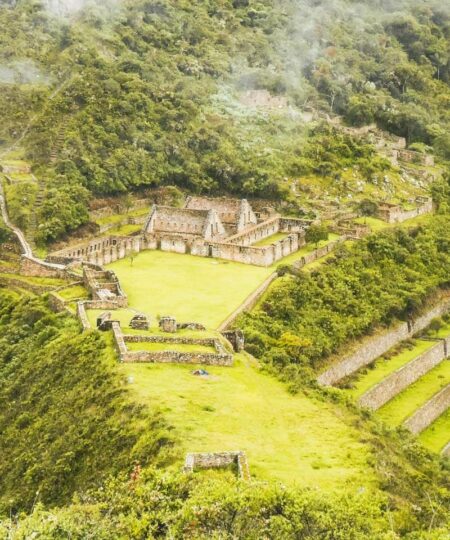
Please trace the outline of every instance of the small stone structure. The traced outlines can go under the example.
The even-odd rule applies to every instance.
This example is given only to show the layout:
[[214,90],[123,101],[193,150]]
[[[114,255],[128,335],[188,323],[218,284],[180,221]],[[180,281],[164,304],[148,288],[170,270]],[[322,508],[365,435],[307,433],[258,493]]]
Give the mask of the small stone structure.
[[238,477],[246,481],[250,480],[250,473],[247,458],[245,452],[241,451],[234,451],[232,452],[197,453],[190,453],[186,455],[184,468],[184,472],[189,473],[193,473],[195,470],[202,469],[225,468],[236,465]]
[[[153,363],[205,364],[203,365],[233,366],[233,355],[226,350],[219,339],[209,338],[198,338],[176,337],[149,335],[124,335],[118,322],[114,321],[112,325],[113,333],[121,362],[134,363],[138,362]],[[126,343],[161,343],[167,345],[167,349],[162,351],[132,351],[128,350]],[[193,345],[205,346],[214,348],[216,352],[199,352],[195,351],[189,352],[170,350],[170,344]]]
[[164,332],[171,333],[175,333],[179,330],[178,329],[177,323],[175,318],[167,316],[165,316],[160,318],[159,325],[160,329]]
[[245,342],[244,333],[239,329],[225,331],[223,331],[222,334],[232,345],[235,352],[242,352],[245,346]]
[[119,280],[114,272],[107,270],[100,266],[88,263],[83,263],[83,283],[92,296],[92,300],[108,301],[115,302],[118,307],[128,307],[128,299],[121,287]]
[[96,324],[96,325],[99,330],[104,331],[109,330],[111,327],[111,312],[107,311],[109,312],[104,312],[97,317]]
[[418,216],[430,213],[433,211],[433,203],[431,198],[423,197],[417,197],[414,202],[415,208],[409,210],[405,210],[400,206],[395,204],[385,203],[380,204],[378,210],[378,215],[380,219],[389,223],[399,223]]
[[394,327],[376,336],[369,336],[358,342],[356,350],[335,363],[318,377],[319,384],[326,386],[330,386],[335,384],[345,377],[353,373],[362,367],[371,363],[390,349],[402,341],[410,338],[428,326],[433,319],[441,317],[450,311],[450,298],[444,294],[442,299],[434,306],[422,315],[413,320],[396,324]]
[[149,330],[150,324],[148,318],[143,314],[136,314],[131,320],[129,326],[134,329],[141,330]]
[[205,331],[206,327],[203,325],[199,323],[192,322],[189,322],[185,323],[177,324],[177,326],[178,330],[182,330],[184,329],[188,330]]

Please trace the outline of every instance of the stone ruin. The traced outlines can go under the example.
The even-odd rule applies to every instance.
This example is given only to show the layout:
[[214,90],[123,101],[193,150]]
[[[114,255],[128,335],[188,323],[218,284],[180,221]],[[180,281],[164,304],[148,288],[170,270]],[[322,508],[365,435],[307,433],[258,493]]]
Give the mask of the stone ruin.
[[176,333],[178,330],[178,326],[175,318],[169,316],[165,316],[160,318],[159,325],[160,329],[164,332],[171,333]]
[[131,320],[129,324],[130,328],[138,330],[149,330],[150,326],[149,320],[148,319],[146,315],[142,314],[136,314]]
[[391,223],[399,223],[418,216],[430,213],[433,211],[433,202],[431,198],[425,197],[417,197],[414,201],[415,208],[408,210],[404,210],[400,205],[388,203],[381,203],[378,208],[378,217],[384,221]]
[[248,463],[246,455],[244,451],[236,451],[232,452],[197,453],[187,453],[183,471],[187,473],[192,473],[196,470],[203,469],[226,468],[235,466],[237,469],[237,474],[239,478],[246,481],[250,480],[250,475]]
[[180,330],[186,329],[188,330],[203,331],[207,330],[205,326],[199,323],[192,322],[189,322],[185,323],[177,324],[177,328]]
[[[222,198],[188,197],[183,208],[158,205],[152,206],[140,235],[129,237],[112,236],[93,239],[53,253],[47,257],[48,261],[64,264],[86,262],[99,266],[108,264],[144,250],[158,249],[169,252],[184,253],[205,257],[211,257],[260,266],[270,266],[282,258],[295,252],[305,244],[305,231],[313,221],[296,218],[285,218],[269,209],[262,212],[255,212],[247,200]],[[259,246],[255,244],[278,233],[286,233],[285,237],[267,245]]]
[[91,295],[93,300],[113,302],[119,307],[127,307],[128,303],[127,297],[121,287],[119,280],[114,272],[107,270],[100,266],[87,263],[83,263],[83,281],[84,285]]
[[235,352],[243,352],[245,345],[245,340],[243,332],[239,329],[234,329],[236,330],[231,330],[223,331],[222,334],[231,344]]

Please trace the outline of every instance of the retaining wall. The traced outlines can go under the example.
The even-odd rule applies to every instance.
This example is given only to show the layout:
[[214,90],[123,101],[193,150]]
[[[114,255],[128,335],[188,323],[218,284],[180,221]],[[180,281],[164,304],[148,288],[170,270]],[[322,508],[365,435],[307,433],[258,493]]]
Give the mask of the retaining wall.
[[445,340],[442,340],[433,347],[399,369],[370,389],[359,399],[359,405],[373,410],[377,410],[392,399],[401,392],[443,361],[447,356],[450,343],[450,337]]
[[409,418],[404,422],[404,426],[414,434],[419,434],[430,425],[450,407],[450,384],[449,384],[435,395]]
[[411,337],[416,333],[427,327],[434,318],[440,317],[450,310],[450,299],[447,297],[436,305],[429,309],[426,313],[412,321],[399,323],[392,329],[386,331],[379,335],[366,337],[358,345],[356,350],[336,363],[318,377],[319,384],[327,386],[335,384],[345,377],[353,373],[362,367],[368,365],[397,344]]

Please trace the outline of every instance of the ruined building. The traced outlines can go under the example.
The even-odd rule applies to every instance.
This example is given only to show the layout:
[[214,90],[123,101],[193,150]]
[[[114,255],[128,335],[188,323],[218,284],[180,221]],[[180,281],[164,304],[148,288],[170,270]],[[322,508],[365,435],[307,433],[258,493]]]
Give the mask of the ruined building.
[[[220,258],[260,266],[269,266],[284,257],[296,251],[305,244],[305,229],[310,225],[310,221],[294,218],[285,218],[274,212],[256,214],[247,200],[222,198],[188,197],[183,208],[155,205],[151,208],[140,235],[127,238],[114,236],[91,240],[53,253],[48,259],[55,262],[86,261],[100,265],[109,263],[146,249],[159,249],[165,251],[190,254],[199,256]],[[268,239],[278,233],[283,233],[271,243]]]

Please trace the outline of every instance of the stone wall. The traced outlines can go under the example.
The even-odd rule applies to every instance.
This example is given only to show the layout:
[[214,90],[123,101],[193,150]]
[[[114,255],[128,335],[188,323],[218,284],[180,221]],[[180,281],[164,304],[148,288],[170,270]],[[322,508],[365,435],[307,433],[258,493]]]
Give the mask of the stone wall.
[[203,353],[199,352],[184,352],[167,350],[165,351],[128,351],[121,355],[121,361],[127,363],[164,363],[187,364],[196,364],[205,365],[224,366],[229,367],[233,365],[232,355],[228,354]]
[[65,270],[57,265],[51,263],[47,263],[38,259],[22,255],[20,259],[20,269],[19,271],[21,275],[32,277],[51,277],[63,279],[67,277]]
[[389,223],[400,223],[418,216],[432,213],[433,209],[433,203],[431,199],[418,198],[416,202],[416,207],[410,210],[404,210],[400,205],[386,204],[386,203],[379,206],[378,213],[379,218]]
[[297,261],[295,261],[292,265],[294,269],[298,270],[302,268],[306,265],[311,263],[325,256],[333,251],[336,247],[344,242],[348,237],[344,236],[334,241],[330,242],[324,246],[310,252],[306,254]]
[[233,452],[196,453],[191,453],[187,454],[184,467],[184,472],[191,473],[198,469],[226,468],[236,464],[238,476],[245,480],[249,480],[250,476],[247,458],[245,453],[241,451],[235,451]]
[[[126,363],[137,363],[141,362],[150,363],[168,363],[197,364],[223,366],[233,366],[233,355],[227,352],[221,342],[217,339],[200,338],[196,339],[177,337],[134,335],[123,335],[119,322],[113,322],[112,327],[117,349],[118,349],[120,360]],[[167,350],[161,351],[129,351],[126,345],[127,341],[137,343],[142,342],[167,343],[169,347],[171,343],[212,346],[216,349],[216,353],[188,352],[183,352]],[[99,309],[109,309],[103,307]]]
[[222,322],[218,329],[219,331],[223,331],[230,327],[235,321],[239,315],[246,311],[250,311],[257,303],[273,282],[279,275],[275,272],[274,272],[230,315],[226,320]]
[[337,362],[318,377],[319,384],[327,386],[335,384],[345,377],[353,373],[362,367],[368,365],[386,352],[400,342],[405,340],[427,327],[434,318],[440,317],[450,310],[450,300],[446,296],[441,302],[429,309],[421,316],[410,322],[403,322],[396,324],[393,328],[374,336],[369,336],[358,342],[356,349],[353,352]]
[[404,422],[404,426],[412,432],[412,433],[417,435],[430,425],[450,407],[450,383],[435,395],[426,403]]
[[443,449],[441,453],[442,453],[442,455],[446,457],[450,457],[450,440]]
[[368,390],[359,400],[360,406],[374,410],[378,409],[443,361],[447,356],[447,351],[450,344],[450,338],[446,340],[442,340],[433,347],[400,368],[376,385]]

